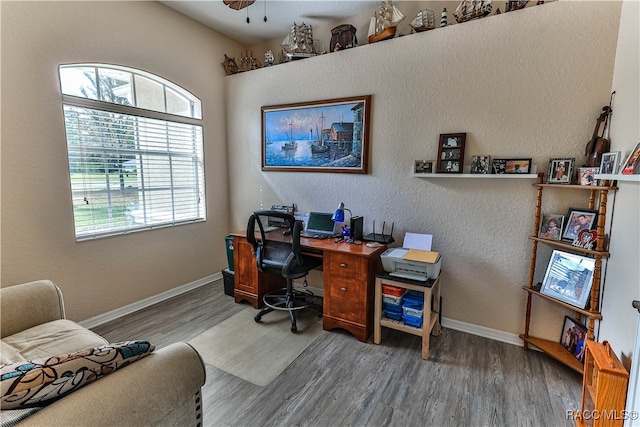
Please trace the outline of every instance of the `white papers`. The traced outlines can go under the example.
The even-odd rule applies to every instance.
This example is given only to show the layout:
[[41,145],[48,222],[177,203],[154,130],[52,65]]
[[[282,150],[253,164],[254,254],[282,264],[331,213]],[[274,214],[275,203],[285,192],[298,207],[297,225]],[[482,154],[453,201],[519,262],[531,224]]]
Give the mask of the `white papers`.
[[295,213],[294,214],[294,218],[303,222],[304,227],[302,228],[306,230],[309,218],[309,212],[297,212]]
[[431,251],[432,241],[432,235],[428,234],[415,233],[411,233],[407,232],[404,237],[403,248],[411,249],[415,249],[427,251]]

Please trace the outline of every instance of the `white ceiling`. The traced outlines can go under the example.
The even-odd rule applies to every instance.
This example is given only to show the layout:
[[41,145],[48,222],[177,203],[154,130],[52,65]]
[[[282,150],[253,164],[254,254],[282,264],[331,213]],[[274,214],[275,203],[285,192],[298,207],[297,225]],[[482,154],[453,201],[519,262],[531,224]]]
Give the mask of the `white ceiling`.
[[[379,0],[353,0],[333,1],[311,0],[257,0],[249,7],[238,11],[231,9],[220,0],[177,0],[173,1],[160,1],[165,5],[247,46],[259,43],[263,41],[284,38],[294,22],[299,23],[304,22],[313,25],[321,25],[362,14],[373,10],[380,4]],[[263,22],[266,8],[267,22]],[[247,13],[250,19],[250,24],[246,23]]]

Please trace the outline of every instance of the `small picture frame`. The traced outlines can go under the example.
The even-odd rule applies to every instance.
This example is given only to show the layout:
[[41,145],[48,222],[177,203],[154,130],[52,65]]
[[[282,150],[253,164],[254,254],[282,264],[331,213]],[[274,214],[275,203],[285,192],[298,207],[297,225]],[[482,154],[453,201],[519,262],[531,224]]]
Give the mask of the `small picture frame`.
[[614,174],[618,173],[621,152],[617,151],[611,152],[603,153],[600,167],[599,172],[601,174]]
[[544,214],[541,222],[538,237],[547,239],[556,240],[561,240],[562,236],[562,231],[564,223],[564,215],[556,214]]
[[597,224],[598,211],[596,210],[587,209],[569,208],[566,218],[566,224],[563,231],[562,240],[571,243],[579,236],[580,231],[585,230],[593,230]]
[[575,158],[552,158],[549,162],[547,181],[548,184],[571,184],[575,165]]
[[578,308],[584,309],[589,299],[595,267],[595,259],[557,250],[554,249],[545,274],[540,292],[543,294]]
[[585,344],[587,337],[587,331],[586,327],[568,316],[565,317],[560,337],[560,342],[564,348],[568,351],[581,362],[584,362]]
[[599,180],[595,179],[595,174],[599,173],[600,167],[582,167],[578,169],[578,182],[580,185],[591,186],[596,186],[599,184]]
[[495,174],[505,174],[506,172],[506,165],[507,159],[493,159],[492,164],[492,173]]
[[450,133],[440,135],[436,168],[436,173],[462,173],[462,166],[464,158],[464,153],[466,137],[466,133]]
[[414,160],[414,166],[413,173],[416,174],[429,174],[433,173],[434,169],[434,160]]
[[471,171],[469,171],[473,174],[489,174],[491,166],[490,161],[490,155],[474,155],[472,158]]
[[529,174],[531,169],[531,164],[532,158],[526,159],[506,159],[505,168],[505,174]]
[[640,174],[640,142],[639,140],[632,152],[630,153],[622,167],[621,174],[626,175]]

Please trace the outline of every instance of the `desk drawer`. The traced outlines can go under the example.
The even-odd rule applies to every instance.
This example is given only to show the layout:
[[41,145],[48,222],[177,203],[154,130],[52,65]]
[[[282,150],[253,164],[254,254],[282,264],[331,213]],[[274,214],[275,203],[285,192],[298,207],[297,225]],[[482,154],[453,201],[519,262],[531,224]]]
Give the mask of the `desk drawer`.
[[366,259],[349,254],[333,253],[326,253],[325,258],[329,257],[325,265],[325,309],[330,316],[361,324],[366,324],[366,297],[365,299],[367,285],[366,278]]

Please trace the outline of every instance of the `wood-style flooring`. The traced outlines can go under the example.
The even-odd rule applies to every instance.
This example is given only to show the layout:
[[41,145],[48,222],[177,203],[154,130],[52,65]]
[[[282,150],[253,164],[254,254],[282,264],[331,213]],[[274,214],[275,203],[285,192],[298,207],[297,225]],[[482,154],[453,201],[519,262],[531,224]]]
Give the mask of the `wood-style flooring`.
[[[205,426],[506,426],[573,426],[574,422],[567,414],[580,406],[581,376],[542,353],[445,328],[440,336],[432,337],[429,361],[420,359],[420,337],[383,328],[382,344],[362,343],[346,331],[323,331],[320,337],[273,382],[266,387],[258,387],[207,364],[207,379],[203,390]],[[187,341],[241,310],[244,305],[234,303],[233,298],[224,294],[222,282],[218,281],[95,328],[95,332],[110,340],[147,339],[159,348],[177,341]]]

